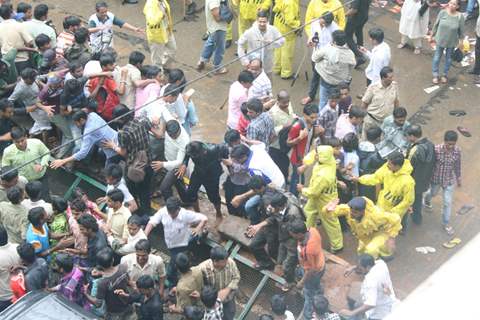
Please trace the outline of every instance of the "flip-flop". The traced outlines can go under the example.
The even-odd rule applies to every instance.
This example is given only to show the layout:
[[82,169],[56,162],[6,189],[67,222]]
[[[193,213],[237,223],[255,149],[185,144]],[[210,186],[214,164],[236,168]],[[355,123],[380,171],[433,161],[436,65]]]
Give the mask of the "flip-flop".
[[461,117],[466,115],[466,112],[463,110],[451,110],[450,112],[449,110],[449,115],[457,117]]
[[462,242],[460,238],[454,238],[447,242],[443,243],[443,247],[448,248],[446,249],[451,249],[455,247]]
[[415,248],[416,251],[423,254],[434,253],[436,252],[436,249],[432,247],[426,246],[424,247],[419,247]]
[[458,126],[457,129],[462,135],[466,137],[470,137],[472,136],[468,129],[464,127],[460,126]]
[[470,212],[475,206],[470,204],[466,204],[468,205],[463,205],[457,212],[458,215],[464,215]]

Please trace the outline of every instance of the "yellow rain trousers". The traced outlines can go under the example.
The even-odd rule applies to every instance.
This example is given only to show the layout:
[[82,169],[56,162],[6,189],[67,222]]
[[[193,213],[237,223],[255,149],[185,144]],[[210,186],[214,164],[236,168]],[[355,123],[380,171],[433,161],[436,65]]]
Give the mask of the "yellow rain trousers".
[[[275,50],[274,57],[274,63],[273,72],[279,74],[283,78],[287,78],[293,75],[293,68],[292,66],[296,40],[296,34],[292,31],[300,26],[300,16],[298,0],[276,0],[273,10],[275,16],[274,21],[274,26],[285,36],[285,42],[283,46]],[[292,32],[287,35],[286,36],[287,32]]]
[[[338,0],[328,0],[326,3],[321,0],[311,0],[307,8],[305,19],[305,24],[313,20],[322,16],[325,12],[329,11],[333,13],[334,17],[334,21],[336,22],[340,29],[344,30],[346,23],[345,16],[345,12],[342,3]],[[304,28],[309,40],[312,37],[311,32],[311,25],[307,24]],[[317,21],[312,23],[318,23],[318,19]]]
[[338,198],[336,174],[336,162],[333,153],[333,148],[330,146],[319,146],[316,151],[311,152],[304,158],[304,164],[308,165],[314,163],[315,159],[318,161],[313,168],[312,175],[310,181],[309,186],[302,189],[302,195],[309,198],[304,208],[304,212],[306,216],[306,221],[307,227],[312,227],[316,226],[316,219],[320,218],[323,227],[329,238],[331,249],[336,250],[343,248],[343,237],[340,224],[338,218],[334,216],[322,213],[323,207],[331,201]]
[[385,211],[398,214],[402,218],[414,202],[415,194],[415,182],[411,175],[413,168],[409,160],[405,159],[403,166],[396,172],[392,172],[388,167],[386,163],[373,174],[364,175],[359,178],[359,183],[371,186],[378,185],[382,185],[382,188],[378,196],[377,205]]
[[[238,33],[240,37],[248,28],[250,28],[257,19],[257,12],[260,10],[268,11],[272,4],[272,0],[232,0],[232,2],[235,7],[239,7],[238,12],[239,12],[238,17]],[[228,28],[227,30],[227,40],[228,38]]]
[[346,217],[352,233],[359,241],[357,250],[358,254],[367,253],[375,258],[382,257],[387,257],[393,254],[386,246],[386,242],[390,237],[395,238],[402,228],[400,217],[396,214],[389,213],[374,205],[370,199],[363,197],[366,201],[366,206],[365,213],[360,222],[351,217],[350,212],[350,207],[345,204],[338,205],[333,212],[327,212],[325,207],[322,212],[327,215],[337,218],[342,215]]

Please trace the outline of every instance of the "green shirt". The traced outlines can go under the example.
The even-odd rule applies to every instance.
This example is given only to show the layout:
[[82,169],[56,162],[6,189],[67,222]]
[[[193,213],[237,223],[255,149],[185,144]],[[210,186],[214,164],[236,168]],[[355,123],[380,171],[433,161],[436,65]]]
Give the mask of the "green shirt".
[[[65,213],[60,213],[54,215],[53,221],[49,224],[49,228],[50,232],[57,234],[65,233],[69,231],[69,228]],[[56,245],[59,241],[58,240],[50,239],[50,244],[52,247]]]
[[[29,181],[34,181],[43,177],[47,169],[49,158],[49,150],[39,139],[27,139],[27,148],[23,151],[18,149],[14,143],[4,150],[2,161],[2,166],[9,166],[18,167],[32,160],[32,162],[18,169],[20,175],[24,176]],[[42,169],[39,173],[34,170],[34,164],[42,164]],[[45,155],[41,158],[38,158],[42,155]],[[38,160],[33,161],[34,159]]]
[[464,34],[465,20],[463,14],[458,11],[455,16],[448,14],[447,10],[442,10],[438,15],[436,21],[432,30],[437,46],[444,48],[455,48],[459,44],[459,40],[464,38]]

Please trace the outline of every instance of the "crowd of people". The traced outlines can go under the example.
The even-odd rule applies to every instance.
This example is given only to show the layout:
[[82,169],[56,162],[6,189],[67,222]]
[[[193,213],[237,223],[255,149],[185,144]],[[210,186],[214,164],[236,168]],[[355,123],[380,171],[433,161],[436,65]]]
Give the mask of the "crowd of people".
[[[109,11],[107,3],[98,2],[86,26],[77,15],[63,18],[63,32],[58,32],[49,19],[49,6],[20,2],[15,9],[8,1],[0,1],[0,151],[2,155],[0,181],[0,312],[32,290],[46,290],[57,293],[104,319],[163,319],[165,312],[180,314],[187,319],[233,320],[241,275],[235,262],[223,246],[212,247],[209,258],[195,266],[199,246],[230,214],[244,218],[248,226],[243,232],[251,240],[248,248],[255,258],[255,269],[276,272],[286,279],[281,291],[304,290],[303,319],[347,319],[365,315],[369,319],[383,319],[397,302],[387,264],[394,258],[396,237],[407,232],[410,221],[421,226],[423,208],[432,210],[432,197],[443,192],[441,229],[450,237],[455,233],[450,221],[455,186],[461,186],[461,156],[457,131],[447,130],[437,145],[424,136],[421,125],[409,123],[407,111],[402,105],[392,63],[390,47],[381,28],[368,29],[371,50],[364,48],[363,29],[369,17],[370,0],[352,0],[344,6],[339,0],[310,0],[302,29],[298,0],[233,1],[233,6],[219,0],[204,0],[207,34],[197,65],[199,72],[209,67],[211,57],[214,75],[228,73],[223,64],[224,51],[233,44],[232,11],[238,11],[237,55],[243,68],[229,88],[227,126],[222,144],[192,139],[192,132],[199,120],[184,71],[175,67],[176,46],[171,9],[167,0],[145,0],[146,29],[129,24]],[[400,49],[413,42],[415,55],[421,53],[422,39],[428,35],[437,43],[432,65],[433,83],[447,83],[452,57],[464,44],[464,20],[473,17],[470,5],[466,16],[458,12],[458,0],[452,0],[441,9],[430,32],[428,28],[430,2],[407,0],[402,7],[400,26]],[[323,295],[322,278],[326,272],[324,248],[334,255],[344,250],[343,233],[349,231],[357,240],[358,265],[351,268],[365,276],[361,289],[362,300],[337,314],[330,311],[328,299]],[[301,101],[302,109],[297,115],[288,91],[271,87],[274,74],[286,80],[294,76],[293,59],[297,35],[305,30],[310,48],[313,74],[307,96]],[[85,170],[103,180],[107,186],[104,196],[92,200],[90,191],[77,189],[69,199],[50,193],[50,170]],[[146,36],[150,51],[150,66],[141,51],[131,51],[126,65],[117,67],[117,54],[113,44],[115,26]],[[286,304],[284,295],[271,296],[271,307],[261,320],[294,319]],[[358,105],[349,93],[353,71],[368,62],[365,71],[366,88]],[[151,234],[161,224],[170,262],[154,253]],[[208,215],[200,213],[201,188],[215,209],[215,222],[208,224]],[[476,62],[472,74],[480,75],[480,17],[477,22]],[[185,5],[187,15],[196,14],[196,3],[188,0]],[[154,197],[163,204],[156,213],[151,207]],[[438,69],[443,52],[447,56],[442,74]]]

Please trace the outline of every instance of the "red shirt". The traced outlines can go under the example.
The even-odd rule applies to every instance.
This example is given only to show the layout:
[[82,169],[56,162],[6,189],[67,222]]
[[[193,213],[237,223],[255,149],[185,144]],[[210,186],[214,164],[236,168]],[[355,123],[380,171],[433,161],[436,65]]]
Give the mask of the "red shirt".
[[[308,139],[308,136],[292,147],[291,152],[290,160],[293,165],[301,165],[305,151]],[[292,140],[298,137],[299,136],[303,126],[300,121],[298,121],[290,128],[288,136],[288,140]]]
[[239,119],[237,127],[238,132],[239,130],[240,135],[246,136],[246,131],[248,126],[250,122],[246,117],[242,114]]
[[[105,80],[103,85],[100,89],[96,96],[96,100],[98,105],[97,109],[97,113],[106,121],[110,121],[112,118],[113,109],[121,102],[116,92],[116,84],[115,80],[107,77]],[[93,92],[97,86],[100,80],[100,77],[90,79],[89,84],[89,88],[90,92]]]

